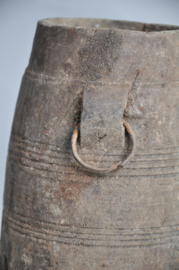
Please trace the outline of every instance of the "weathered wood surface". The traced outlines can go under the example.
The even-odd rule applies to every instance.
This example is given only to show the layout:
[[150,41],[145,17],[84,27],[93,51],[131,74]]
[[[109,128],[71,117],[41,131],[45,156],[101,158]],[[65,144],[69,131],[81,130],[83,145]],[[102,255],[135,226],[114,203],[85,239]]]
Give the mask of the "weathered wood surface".
[[[179,269],[179,106],[179,27],[102,20],[49,19],[39,21],[29,64],[24,74],[16,108],[8,154],[4,200],[4,207],[1,242],[1,269],[6,270],[97,270],[101,269],[112,270],[161,270]],[[87,97],[92,89],[109,92],[109,100],[113,90],[121,92],[122,108],[116,113],[119,117],[119,148],[111,143],[109,125],[105,138],[95,140],[98,135],[91,127],[90,106],[86,117],[82,108],[87,108],[83,99]],[[81,121],[81,143],[80,154],[86,162],[100,166],[108,166],[125,156],[128,149],[128,142],[120,125],[123,116],[132,127],[137,137],[137,149],[135,157],[126,167],[102,176],[91,174],[79,167],[72,157],[70,139],[75,126]],[[108,119],[99,113],[95,119],[108,123]],[[88,134],[94,139],[89,146]],[[112,113],[112,126],[117,120]],[[106,148],[110,142],[110,151]],[[115,126],[110,127],[115,132]],[[103,125],[95,126],[100,129]]]

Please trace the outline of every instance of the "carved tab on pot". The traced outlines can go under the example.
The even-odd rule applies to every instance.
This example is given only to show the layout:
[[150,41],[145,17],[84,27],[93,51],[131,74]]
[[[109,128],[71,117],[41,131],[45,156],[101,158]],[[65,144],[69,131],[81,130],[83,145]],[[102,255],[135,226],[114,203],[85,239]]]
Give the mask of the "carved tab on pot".
[[128,89],[129,89],[129,84],[124,83],[124,81],[121,83],[110,83],[103,85],[98,83],[97,85],[92,85],[85,90],[83,96],[83,104],[81,120],[80,129],[80,137],[81,147],[84,148],[101,150],[105,151],[110,150],[120,150],[124,145],[124,128],[122,124],[123,114],[125,106],[126,106]]

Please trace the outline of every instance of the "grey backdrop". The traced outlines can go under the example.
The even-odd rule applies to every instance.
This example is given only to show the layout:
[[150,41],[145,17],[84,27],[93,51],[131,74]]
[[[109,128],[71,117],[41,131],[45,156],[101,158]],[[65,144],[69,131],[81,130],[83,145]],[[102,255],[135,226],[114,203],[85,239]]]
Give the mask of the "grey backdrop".
[[22,76],[28,63],[37,21],[44,18],[51,17],[82,17],[105,18],[146,22],[151,23],[158,23],[179,25],[179,0],[0,0],[0,125],[1,129],[0,136],[0,227],[1,225],[1,218],[2,212],[5,168],[10,131],[17,97]]

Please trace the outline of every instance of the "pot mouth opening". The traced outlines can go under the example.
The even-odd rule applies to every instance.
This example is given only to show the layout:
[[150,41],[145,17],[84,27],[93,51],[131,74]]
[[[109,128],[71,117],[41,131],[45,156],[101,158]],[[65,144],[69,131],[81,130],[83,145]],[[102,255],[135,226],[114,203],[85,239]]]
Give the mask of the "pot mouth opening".
[[175,30],[179,30],[179,26],[171,25],[157,24],[153,24],[137,22],[128,21],[112,20],[107,19],[77,18],[46,18],[48,19],[40,20],[41,23],[52,27],[53,26],[64,26],[68,27],[87,28],[98,28],[103,29],[101,28],[114,29],[119,29],[135,31],[150,32],[168,31]]

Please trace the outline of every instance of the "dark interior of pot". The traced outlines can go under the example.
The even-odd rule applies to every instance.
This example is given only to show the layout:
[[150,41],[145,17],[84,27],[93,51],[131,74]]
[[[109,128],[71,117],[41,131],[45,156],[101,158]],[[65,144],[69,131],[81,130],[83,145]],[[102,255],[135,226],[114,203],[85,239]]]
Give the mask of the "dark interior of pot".
[[151,24],[135,22],[127,21],[110,20],[104,19],[93,19],[73,18],[51,18],[43,20],[43,23],[47,24],[50,26],[54,25],[58,26],[62,25],[72,27],[93,28],[107,28],[120,29],[137,31],[150,32],[165,31],[174,30],[178,30],[179,26],[168,25],[156,24]]

